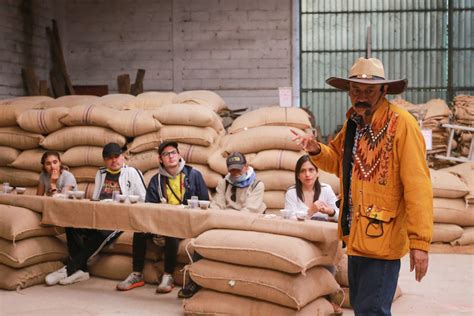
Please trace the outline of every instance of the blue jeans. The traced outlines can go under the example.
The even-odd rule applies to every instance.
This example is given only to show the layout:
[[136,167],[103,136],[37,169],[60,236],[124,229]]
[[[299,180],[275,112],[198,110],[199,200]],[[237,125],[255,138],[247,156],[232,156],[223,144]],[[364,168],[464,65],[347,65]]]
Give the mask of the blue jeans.
[[397,285],[400,268],[400,260],[385,260],[354,256],[348,256],[348,269],[349,285],[350,301],[356,315],[391,315],[391,306]]

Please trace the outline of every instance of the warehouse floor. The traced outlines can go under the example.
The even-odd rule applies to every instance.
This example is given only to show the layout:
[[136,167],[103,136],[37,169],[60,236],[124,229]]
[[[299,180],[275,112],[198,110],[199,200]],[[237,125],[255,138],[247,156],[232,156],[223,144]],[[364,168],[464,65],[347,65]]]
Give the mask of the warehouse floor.
[[[0,315],[27,315],[32,316],[83,315],[183,315],[181,300],[176,298],[178,288],[168,295],[155,295],[155,286],[150,285],[127,292],[115,292],[115,281],[95,277],[88,281],[65,287],[61,286],[47,287],[41,285],[26,289],[18,293],[13,291],[0,291]],[[409,272],[409,261],[407,256],[402,261],[402,266],[399,284],[404,294],[393,304],[392,315],[474,315],[474,255],[464,255],[430,254],[430,262],[429,273],[421,283],[414,282],[414,274]],[[353,315],[352,310],[345,310],[344,315]]]

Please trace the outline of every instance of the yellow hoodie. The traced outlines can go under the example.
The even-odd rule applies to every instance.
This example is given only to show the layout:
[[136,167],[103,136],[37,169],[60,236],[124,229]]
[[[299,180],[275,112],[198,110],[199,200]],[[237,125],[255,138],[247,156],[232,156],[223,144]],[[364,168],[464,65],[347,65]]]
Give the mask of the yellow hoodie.
[[[433,223],[433,199],[431,182],[426,160],[426,152],[424,140],[416,120],[407,111],[385,101],[374,113],[369,130],[361,135],[356,142],[357,149],[353,158],[351,189],[352,205],[352,222],[349,235],[343,236],[341,225],[342,211],[339,216],[339,236],[347,244],[347,254],[382,259],[400,259],[411,249],[417,249],[428,251],[432,237]],[[342,166],[347,120],[342,130],[328,146],[321,144],[321,153],[311,156],[312,161],[321,169],[336,174],[340,180],[341,192],[343,187]],[[351,108],[347,114],[348,119],[353,112]]]

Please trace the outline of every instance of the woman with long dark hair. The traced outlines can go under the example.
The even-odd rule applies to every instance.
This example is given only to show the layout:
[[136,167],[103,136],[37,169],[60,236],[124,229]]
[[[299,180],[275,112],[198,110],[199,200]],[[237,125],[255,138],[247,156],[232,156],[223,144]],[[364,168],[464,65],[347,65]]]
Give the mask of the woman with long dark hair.
[[311,219],[327,221],[337,221],[339,210],[336,204],[337,198],[330,186],[319,181],[319,170],[313,163],[308,155],[304,155],[298,159],[295,169],[295,185],[288,189],[285,196],[285,209],[291,210],[298,213],[305,212]]
[[64,190],[66,191],[75,189],[77,185],[74,175],[68,171],[66,167],[61,163],[60,154],[55,151],[48,151],[43,154],[41,159],[42,171],[40,175],[39,182],[37,189],[37,195],[45,195],[51,196],[56,193],[60,193]]

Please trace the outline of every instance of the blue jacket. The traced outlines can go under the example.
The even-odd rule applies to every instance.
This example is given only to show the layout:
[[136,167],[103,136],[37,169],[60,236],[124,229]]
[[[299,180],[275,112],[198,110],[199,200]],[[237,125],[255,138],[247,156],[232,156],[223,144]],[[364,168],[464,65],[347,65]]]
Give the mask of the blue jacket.
[[[185,176],[184,180],[185,192],[184,198],[181,204],[187,205],[187,200],[192,198],[190,196],[198,196],[199,200],[205,200],[209,201],[209,197],[208,190],[207,186],[201,174],[198,170],[192,168],[191,166],[185,165],[182,171]],[[145,201],[149,203],[166,203],[166,200],[162,200],[161,197],[166,197],[166,189],[167,177],[158,173],[151,178],[147,189]]]

